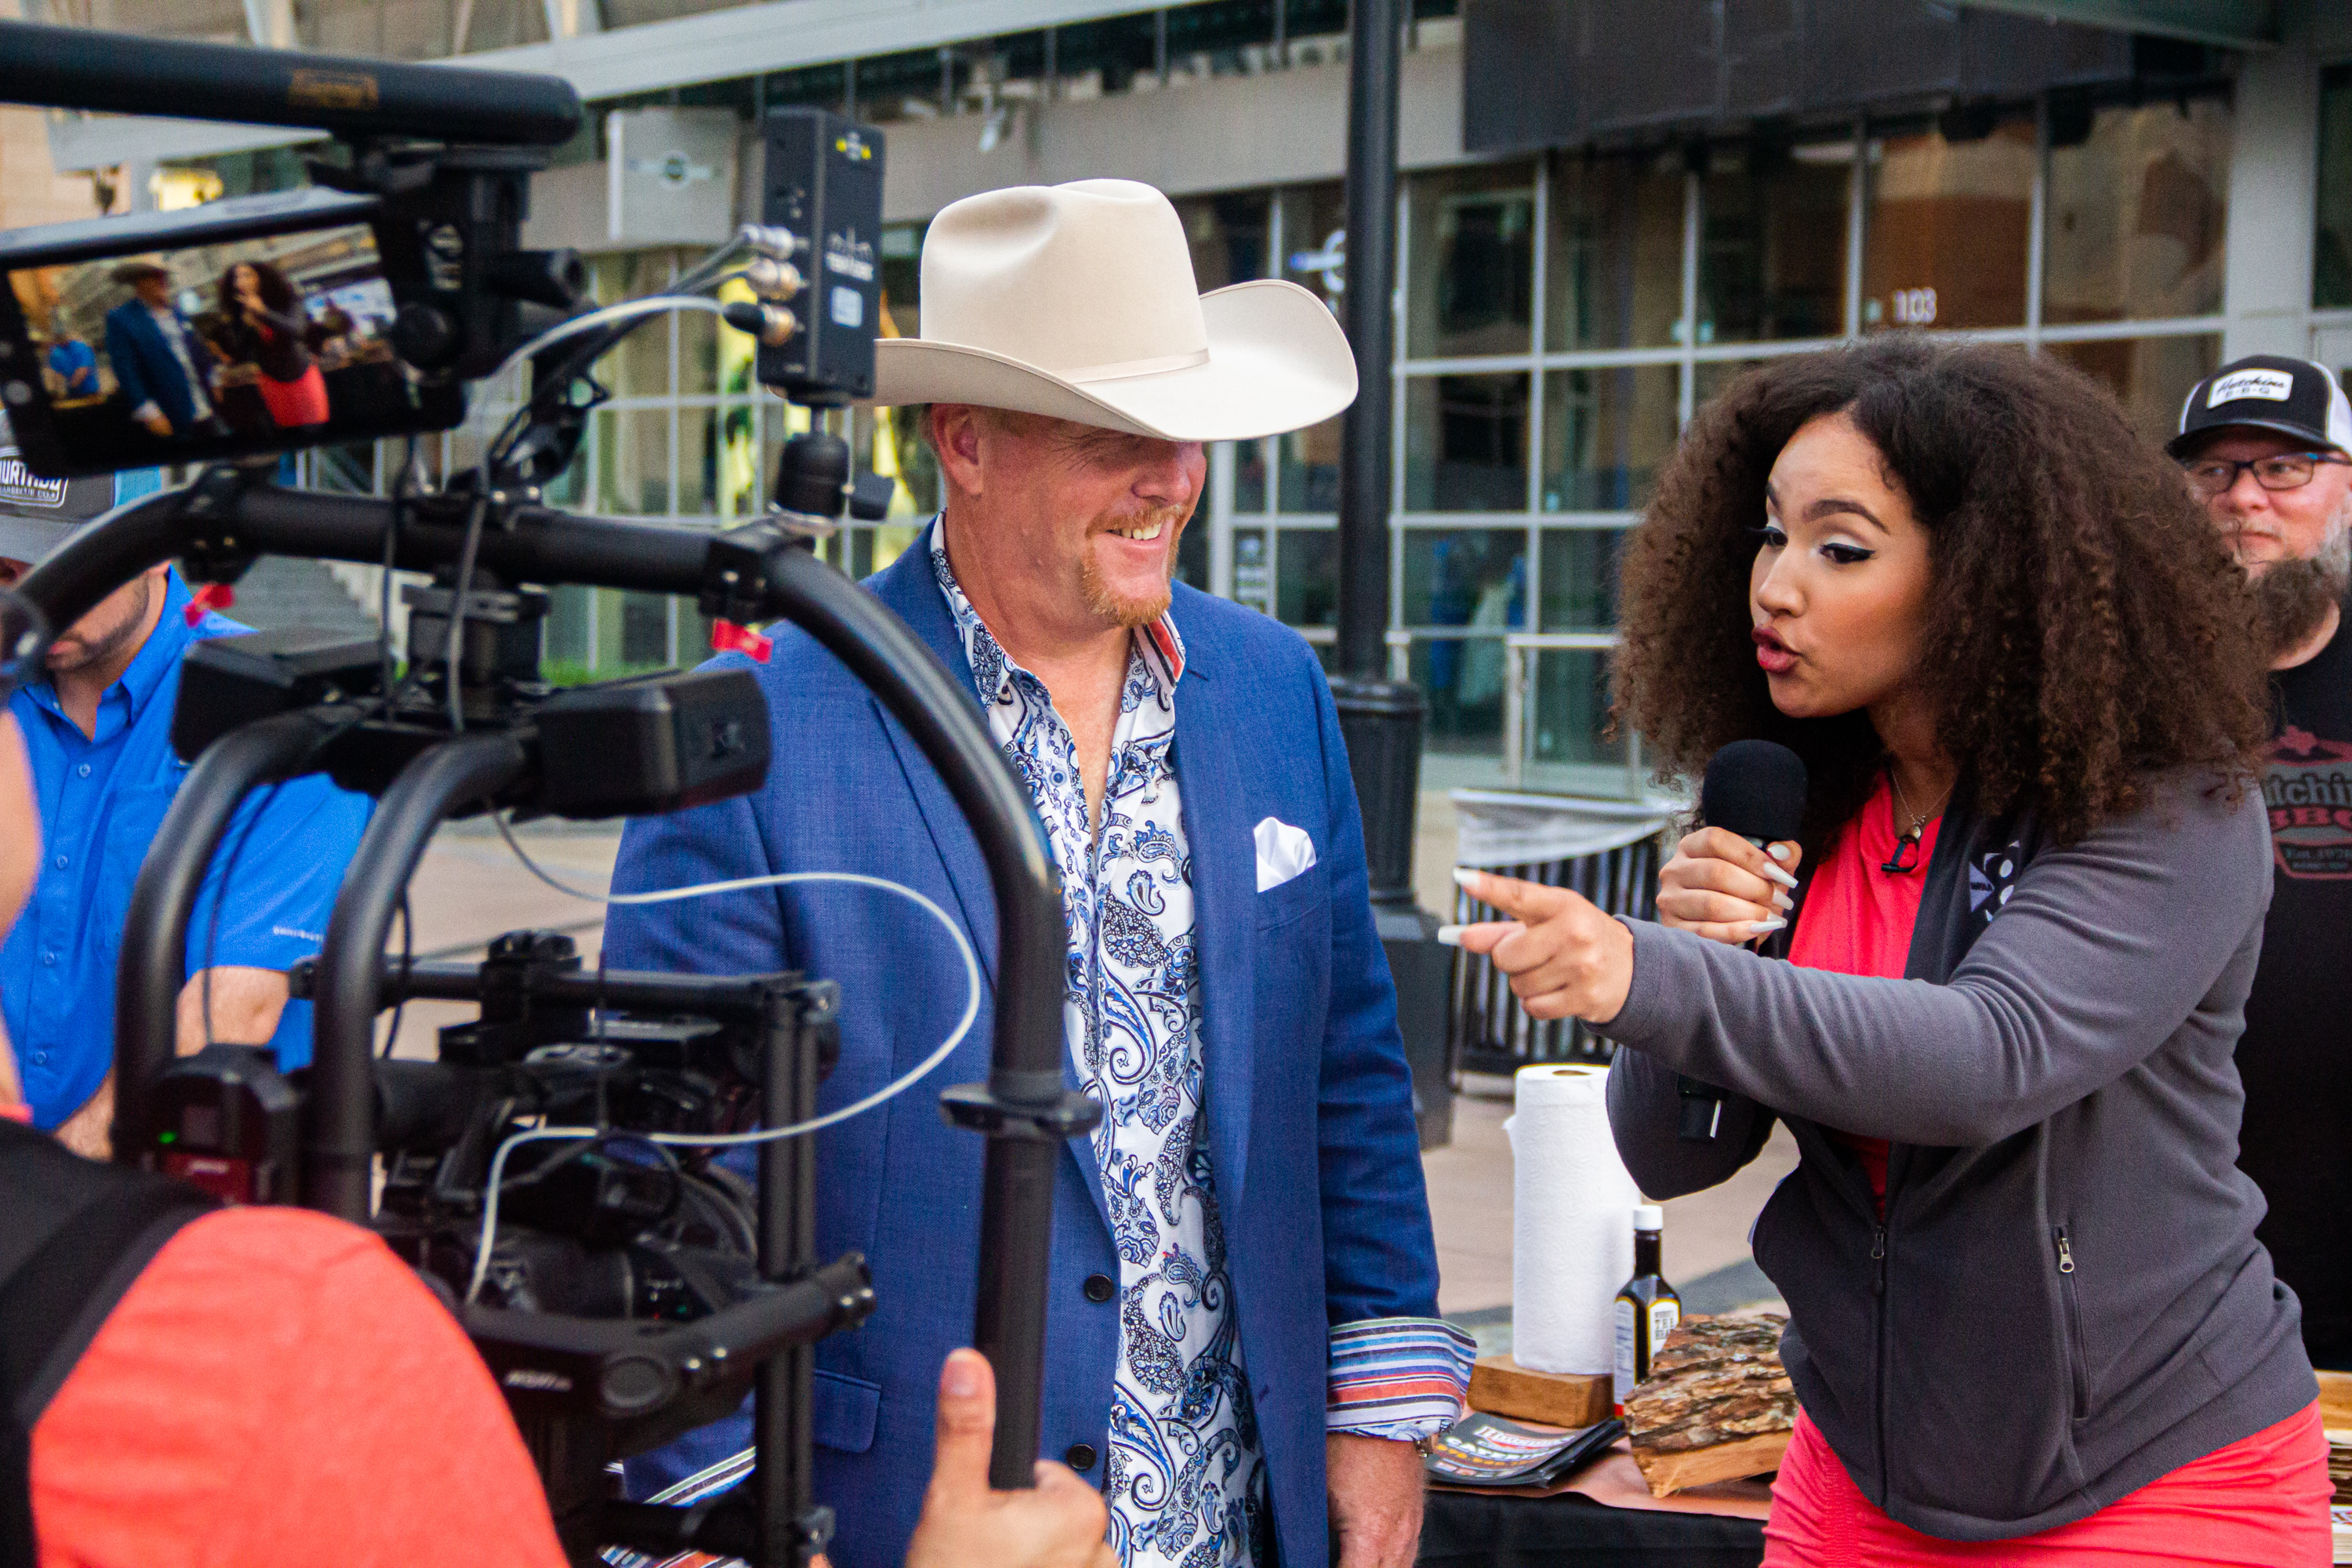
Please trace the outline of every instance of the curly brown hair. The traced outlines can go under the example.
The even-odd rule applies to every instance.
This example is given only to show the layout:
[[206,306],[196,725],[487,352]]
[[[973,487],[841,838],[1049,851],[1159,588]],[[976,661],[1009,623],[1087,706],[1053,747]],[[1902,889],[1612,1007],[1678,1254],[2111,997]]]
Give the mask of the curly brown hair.
[[1864,713],[1797,721],[1776,710],[1751,646],[1748,588],[1769,474],[1782,447],[1808,420],[1843,410],[1874,446],[1927,533],[1935,585],[1916,675],[1979,811],[1992,816],[2030,806],[2059,843],[2140,806],[2148,771],[2200,763],[2244,782],[2267,735],[2264,654],[2245,579],[2172,464],[2137,436],[2106,390],[2059,362],[1998,346],[1953,345],[1897,332],[1768,365],[1741,378],[1695,419],[1624,554],[1614,716],[1639,730],[1664,778],[1695,777],[1717,747],[1750,736],[1780,742],[1802,755],[1811,778],[1804,838],[1817,846],[1855,815],[1874,786],[1885,750]]

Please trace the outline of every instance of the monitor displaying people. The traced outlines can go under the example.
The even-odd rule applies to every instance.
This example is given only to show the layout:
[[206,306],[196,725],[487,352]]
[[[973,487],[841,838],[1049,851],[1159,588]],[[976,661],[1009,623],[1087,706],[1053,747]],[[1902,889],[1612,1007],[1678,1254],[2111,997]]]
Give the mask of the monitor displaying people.
[[278,436],[352,437],[415,427],[419,389],[385,335],[397,310],[369,226],[346,226],[12,271],[9,281],[36,351],[58,444],[72,450],[121,449],[128,459],[170,460],[157,445],[268,441]]

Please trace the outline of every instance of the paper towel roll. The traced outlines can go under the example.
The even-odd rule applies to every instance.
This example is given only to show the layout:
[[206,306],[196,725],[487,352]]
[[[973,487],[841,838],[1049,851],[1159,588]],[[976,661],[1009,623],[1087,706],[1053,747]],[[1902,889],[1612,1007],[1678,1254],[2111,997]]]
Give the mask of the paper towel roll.
[[1613,1298],[1631,1276],[1633,1265],[1632,1207],[1641,1200],[1637,1186],[1619,1158],[1608,1125],[1605,1100],[1607,1068],[1565,1064],[1528,1067],[1517,1073],[1514,1114],[1504,1124],[1514,1152],[1513,1359],[1537,1372],[1608,1375],[1613,1367]]

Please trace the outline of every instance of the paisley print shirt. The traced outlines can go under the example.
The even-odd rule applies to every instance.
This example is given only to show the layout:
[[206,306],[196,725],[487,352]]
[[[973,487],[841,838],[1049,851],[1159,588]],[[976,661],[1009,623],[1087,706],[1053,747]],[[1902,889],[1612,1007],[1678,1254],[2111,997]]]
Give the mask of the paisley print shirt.
[[[1091,1139],[1120,1260],[1119,1345],[1103,1480],[1113,1542],[1127,1568],[1216,1568],[1260,1562],[1269,1523],[1264,1467],[1235,1317],[1202,1109],[1201,1005],[1190,853],[1171,753],[1184,645],[1165,615],[1132,639],[1098,826],[1090,816],[1073,739],[1041,680],[1009,658],[956,583],[937,523],[928,532],[932,566],[963,644],[992,733],[1028,788],[1061,874],[1068,949],[1064,1024],[1082,1090],[1105,1108]],[[1468,1335],[1435,1320],[1402,1319],[1343,1325],[1332,1331],[1331,1429],[1403,1438],[1440,1431],[1455,1415],[1474,1349]]]

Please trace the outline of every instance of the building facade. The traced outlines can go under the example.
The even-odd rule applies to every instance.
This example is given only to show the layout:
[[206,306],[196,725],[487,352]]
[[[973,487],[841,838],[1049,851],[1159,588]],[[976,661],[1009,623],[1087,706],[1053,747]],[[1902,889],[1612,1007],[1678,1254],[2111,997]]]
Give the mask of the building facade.
[[[1894,0],[1874,12],[1927,30],[1863,42],[1826,32],[1837,5],[1816,4],[1805,58],[1859,63],[1760,105],[1738,98],[1774,78],[1729,30],[1743,7],[1656,0],[1609,9],[1654,81],[1581,32],[1544,41],[1580,0],[1417,0],[1403,77],[1390,649],[1431,703],[1424,786],[1508,783],[1608,795],[1640,792],[1639,737],[1611,735],[1605,720],[1617,551],[1685,423],[1747,368],[1880,331],[1922,330],[2059,356],[2105,383],[2151,440],[2168,432],[2188,386],[2227,356],[2287,351],[2352,366],[2352,9],[2312,0],[2206,5],[2213,26],[2137,35]],[[979,0],[961,7],[788,0],[728,9],[688,0],[347,0],[189,3],[173,32],[569,72],[591,99],[591,124],[536,184],[532,240],[589,250],[600,300],[655,290],[731,227],[758,185],[758,117],[777,104],[818,103],[881,122],[889,136],[884,262],[896,329],[919,331],[919,252],[927,218],[961,195],[1004,184],[1111,174],[1151,180],[1178,199],[1203,289],[1256,277],[1290,278],[1336,303],[1348,283],[1342,200],[1346,5],[1325,0],[1222,0],[1120,16],[1071,0]],[[709,527],[757,511],[776,447],[804,418],[751,384],[748,340],[685,312],[634,336],[604,369],[614,394],[558,499],[596,512]],[[1213,452],[1210,494],[1181,552],[1184,576],[1329,642],[1335,613],[1337,424]],[[56,166],[102,169],[131,202],[209,174],[231,194],[299,179],[299,154],[250,130],[52,116]],[[581,679],[696,658],[708,636],[688,602],[566,588],[549,628],[550,660]],[[860,451],[901,483],[890,520],[846,528],[829,550],[860,575],[904,550],[938,498],[922,448],[886,414],[853,420]],[[393,449],[314,455],[315,482],[378,487],[404,458]],[[144,6],[46,0],[50,19],[160,32]],[[1957,38],[1950,72],[1899,80],[1874,61],[1922,59]],[[424,444],[430,468],[472,460],[472,431]],[[2229,37],[2237,13],[2265,13],[2267,35]],[[931,37],[961,16],[986,36]]]

